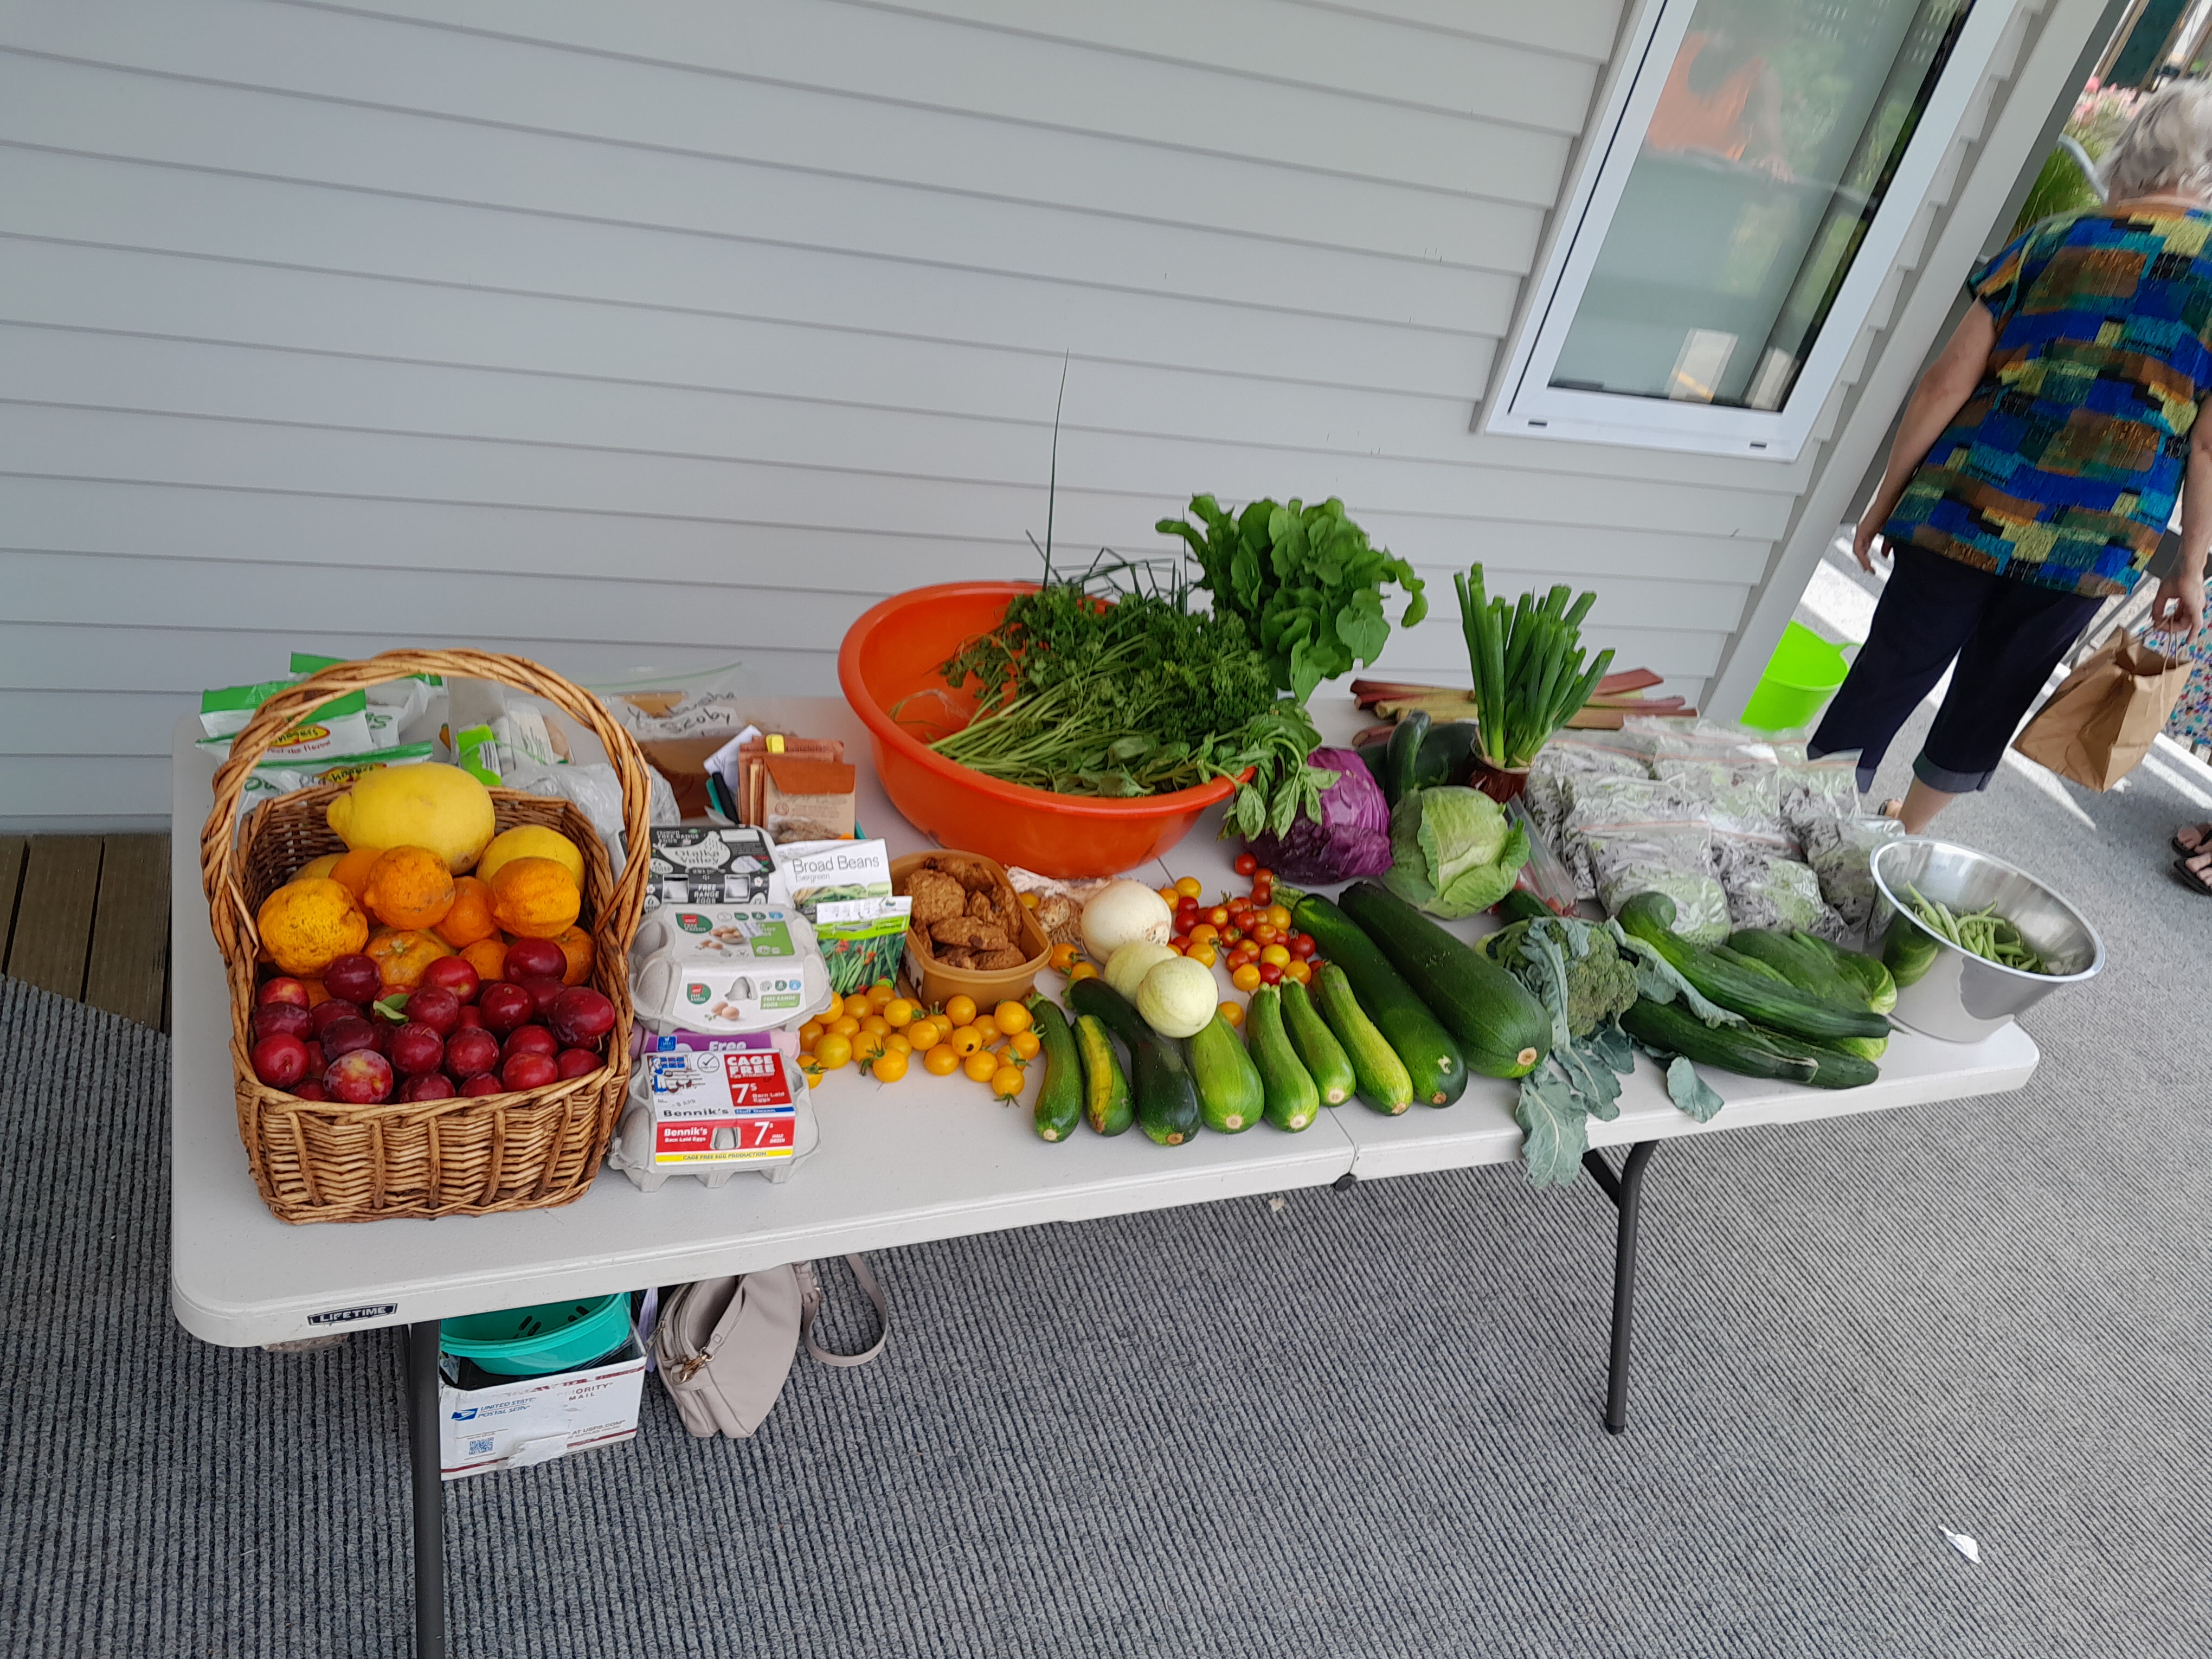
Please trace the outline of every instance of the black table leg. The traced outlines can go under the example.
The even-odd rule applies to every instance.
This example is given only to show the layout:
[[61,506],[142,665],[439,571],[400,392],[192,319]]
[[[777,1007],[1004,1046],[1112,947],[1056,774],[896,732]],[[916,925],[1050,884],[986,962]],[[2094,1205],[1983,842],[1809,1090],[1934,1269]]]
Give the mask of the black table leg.
[[416,1659],[447,1659],[441,1460],[439,1411],[439,1322],[433,1320],[409,1325],[406,1336],[413,1513]]
[[1646,1141],[1632,1145],[1617,1175],[1595,1148],[1584,1152],[1583,1164],[1618,1209],[1618,1218],[1607,1397],[1604,1422],[1609,1435],[1625,1432],[1640,1197],[1644,1169],[1658,1142]]

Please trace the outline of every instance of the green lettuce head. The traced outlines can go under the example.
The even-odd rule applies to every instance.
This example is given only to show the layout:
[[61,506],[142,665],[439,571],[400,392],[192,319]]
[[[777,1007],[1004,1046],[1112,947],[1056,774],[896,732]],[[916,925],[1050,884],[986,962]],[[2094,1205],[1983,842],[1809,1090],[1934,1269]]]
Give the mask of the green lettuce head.
[[1393,866],[1384,880],[1392,890],[1422,909],[1445,919],[1463,918],[1496,905],[1511,888],[1529,853],[1526,835],[1492,799],[1470,787],[1444,787],[1412,793],[1401,799],[1391,816]]

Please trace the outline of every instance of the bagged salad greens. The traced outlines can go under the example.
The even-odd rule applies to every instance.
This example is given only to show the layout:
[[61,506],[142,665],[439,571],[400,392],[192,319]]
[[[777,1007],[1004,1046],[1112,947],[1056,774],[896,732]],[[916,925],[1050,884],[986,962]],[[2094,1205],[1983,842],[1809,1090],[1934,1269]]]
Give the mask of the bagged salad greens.
[[1895,820],[1876,816],[1825,817],[1808,820],[1802,835],[1808,864],[1814,872],[1826,903],[1833,910],[1849,935],[1863,939],[1888,925],[1887,907],[1871,874],[1871,856],[1884,844],[1904,836],[1903,826]]
[[1716,865],[1733,923],[1736,928],[1801,929],[1841,944],[1848,932],[1838,915],[1826,904],[1814,869],[1792,856],[1792,844],[1781,837],[1718,834],[1713,838]]
[[1675,931],[1693,944],[1706,945],[1723,942],[1732,927],[1727,895],[1714,872],[1713,835],[1710,826],[1697,820],[1612,824],[1590,830],[1586,836],[1599,900],[1609,916],[1618,915],[1630,899],[1646,890],[1664,893],[1675,902]]

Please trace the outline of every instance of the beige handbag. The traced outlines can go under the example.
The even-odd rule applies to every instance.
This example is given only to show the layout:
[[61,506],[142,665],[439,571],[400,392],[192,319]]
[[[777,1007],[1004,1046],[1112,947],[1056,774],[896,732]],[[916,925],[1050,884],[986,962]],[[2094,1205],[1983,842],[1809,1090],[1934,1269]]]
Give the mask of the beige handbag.
[[672,1291],[662,1308],[652,1339],[659,1373],[688,1431],[693,1437],[750,1437],[780,1397],[801,1339],[817,1362],[848,1368],[866,1364],[883,1352],[889,1332],[888,1303],[862,1256],[851,1254],[845,1258],[878,1316],[879,1334],[873,1344],[858,1354],[842,1356],[825,1352],[814,1340],[813,1329],[823,1297],[809,1262],[686,1284]]

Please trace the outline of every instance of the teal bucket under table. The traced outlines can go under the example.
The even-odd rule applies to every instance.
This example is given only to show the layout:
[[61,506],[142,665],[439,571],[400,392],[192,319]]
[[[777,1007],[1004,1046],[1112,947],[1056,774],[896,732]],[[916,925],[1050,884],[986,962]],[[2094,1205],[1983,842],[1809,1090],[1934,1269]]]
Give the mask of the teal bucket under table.
[[1789,623],[1742,715],[1741,725],[1768,732],[1793,731],[1810,726],[1848,675],[1849,665],[1844,653],[1857,648],[1855,644],[1835,645],[1795,621]]

